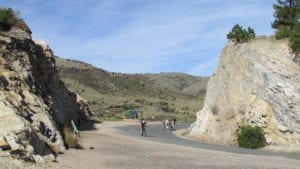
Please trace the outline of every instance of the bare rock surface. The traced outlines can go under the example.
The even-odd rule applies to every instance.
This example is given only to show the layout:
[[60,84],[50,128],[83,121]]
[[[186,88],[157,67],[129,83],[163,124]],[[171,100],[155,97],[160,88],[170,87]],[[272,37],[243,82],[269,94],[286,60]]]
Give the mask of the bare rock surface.
[[44,161],[39,157],[52,157],[57,151],[52,149],[50,145],[55,145],[59,151],[64,151],[65,149],[60,130],[64,125],[70,123],[71,119],[75,121],[80,114],[86,115],[87,103],[84,103],[85,110],[81,110],[77,100],[76,94],[67,89],[63,82],[59,78],[52,51],[46,43],[42,41],[32,41],[30,32],[14,27],[9,32],[0,32],[0,139],[1,145],[13,158],[20,159],[27,161]]
[[237,144],[237,139],[236,130],[241,127],[247,125],[258,126],[263,127],[267,143],[273,148],[280,146],[285,147],[292,147],[293,150],[300,149],[300,66],[294,61],[295,55],[290,52],[287,41],[281,40],[276,40],[272,37],[259,37],[246,43],[236,44],[229,42],[227,46],[222,51],[219,65],[216,72],[211,78],[209,82],[204,106],[197,114],[197,121],[191,126],[189,135],[194,138],[210,142],[222,144]]

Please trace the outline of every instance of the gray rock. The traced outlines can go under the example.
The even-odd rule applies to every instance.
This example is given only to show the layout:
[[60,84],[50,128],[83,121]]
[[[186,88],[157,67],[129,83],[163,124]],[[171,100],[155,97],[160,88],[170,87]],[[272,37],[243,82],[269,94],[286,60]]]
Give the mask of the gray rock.
[[46,161],[45,160],[42,156],[38,155],[32,155],[33,158],[36,163],[44,164]]
[[4,137],[6,138],[5,139],[11,148],[11,150],[17,150],[21,149],[21,145],[20,145],[16,142],[16,138],[14,136],[8,135]]
[[31,38],[30,31],[22,30],[18,28],[14,28],[0,35],[0,77],[5,80],[5,85],[0,86],[0,135],[5,136],[6,142],[18,157],[23,155],[30,159],[32,154],[37,154],[41,156],[48,155],[52,153],[46,145],[55,145],[55,150],[61,151],[65,150],[64,143],[60,134],[57,128],[77,118],[79,111],[84,113],[88,110],[86,102],[81,111],[81,107],[77,102],[76,94],[68,90],[59,78],[57,69],[55,65],[55,60],[52,51],[47,44],[39,42],[35,43]]

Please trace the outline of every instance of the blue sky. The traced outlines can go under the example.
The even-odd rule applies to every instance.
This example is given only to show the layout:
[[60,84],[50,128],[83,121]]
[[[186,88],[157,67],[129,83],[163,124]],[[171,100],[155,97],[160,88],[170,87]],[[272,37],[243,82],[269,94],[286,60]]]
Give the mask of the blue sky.
[[45,0],[0,0],[0,7],[10,7],[20,12],[21,16],[31,28],[33,38],[46,41],[58,57],[83,61],[112,72],[134,73],[182,72],[194,75],[209,76],[213,74],[217,66],[221,51],[227,42],[226,35],[237,22],[244,27],[250,26],[255,29],[257,35],[271,35],[275,33],[270,24],[274,20],[272,4],[276,4],[276,0],[179,0]]

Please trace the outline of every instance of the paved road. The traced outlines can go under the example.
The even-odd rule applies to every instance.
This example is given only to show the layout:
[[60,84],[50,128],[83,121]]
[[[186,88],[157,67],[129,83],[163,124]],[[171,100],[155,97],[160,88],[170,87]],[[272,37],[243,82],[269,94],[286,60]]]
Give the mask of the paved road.
[[[169,131],[163,130],[161,125],[156,123],[157,124],[148,124],[147,131],[147,137],[144,137],[140,136],[140,126],[138,125],[132,125],[120,127],[118,127],[119,131],[123,134],[143,139],[160,142],[179,145],[188,146],[196,148],[206,149],[218,151],[229,152],[241,154],[249,154],[258,155],[275,156],[284,157],[294,159],[299,159],[300,161],[300,154],[278,153],[273,152],[264,150],[257,150],[247,149],[231,146],[227,146],[210,144],[202,142],[194,141],[180,138],[176,136],[171,132]],[[177,128],[178,129],[188,128],[190,124],[179,124],[178,123]]]

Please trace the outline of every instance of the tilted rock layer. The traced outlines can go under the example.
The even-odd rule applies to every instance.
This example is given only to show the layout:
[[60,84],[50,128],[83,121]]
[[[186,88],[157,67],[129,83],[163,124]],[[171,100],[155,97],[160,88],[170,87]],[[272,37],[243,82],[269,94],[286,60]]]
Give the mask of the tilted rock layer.
[[8,32],[2,32],[0,35],[0,144],[0,148],[4,149],[10,149],[10,153],[21,158],[31,158],[40,159],[40,157],[50,155],[55,151],[60,151],[64,149],[63,141],[60,133],[58,129],[72,120],[76,120],[79,112],[81,111],[76,99],[76,94],[68,90],[59,78],[52,51],[45,43],[33,41],[29,33],[15,27]]
[[258,126],[263,127],[267,143],[271,145],[300,145],[300,67],[294,60],[295,56],[290,51],[286,41],[276,40],[271,37],[261,37],[252,40],[246,43],[236,44],[229,42],[227,46],[222,51],[219,65],[216,72],[211,78],[209,82],[204,106],[197,114],[197,120],[190,128],[190,136],[198,139],[221,144],[237,144],[237,135],[236,130],[240,127],[247,125]]

